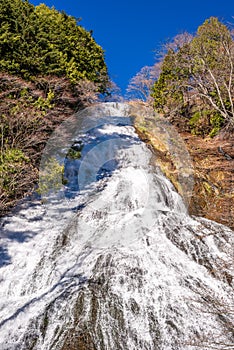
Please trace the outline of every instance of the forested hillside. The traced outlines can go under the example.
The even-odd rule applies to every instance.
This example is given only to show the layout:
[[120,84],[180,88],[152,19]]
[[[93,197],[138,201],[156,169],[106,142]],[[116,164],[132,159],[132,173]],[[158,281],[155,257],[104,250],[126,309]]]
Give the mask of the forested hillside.
[[163,45],[158,55],[155,65],[152,67],[143,67],[141,71],[132,79],[128,88],[129,92],[137,94],[153,104],[155,110],[171,120],[176,122],[195,135],[208,136],[214,137],[219,131],[232,132],[234,123],[234,51],[233,30],[221,22],[216,17],[211,17],[202,24],[194,35],[187,33],[178,34],[173,40]]
[[42,4],[35,7],[27,1],[19,0],[0,1],[0,7],[0,113],[0,147],[1,151],[0,160],[0,170],[1,174],[0,187],[0,199],[2,212],[35,186],[41,153],[50,134],[59,123],[79,109],[97,100],[99,93],[107,93],[109,81],[103,50],[95,41],[90,33],[80,26],[75,18]]

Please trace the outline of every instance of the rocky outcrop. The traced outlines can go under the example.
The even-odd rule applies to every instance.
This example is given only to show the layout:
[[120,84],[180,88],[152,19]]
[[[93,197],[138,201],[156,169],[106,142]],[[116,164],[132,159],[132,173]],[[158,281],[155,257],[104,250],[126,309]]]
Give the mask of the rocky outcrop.
[[151,110],[143,104],[132,105],[132,115],[135,117],[134,122],[135,128],[141,139],[145,141],[153,151],[156,157],[156,161],[160,168],[171,181],[187,203],[190,214],[207,218],[223,224],[234,229],[234,187],[233,183],[234,171],[234,136],[230,135],[224,139],[220,135],[213,138],[204,138],[193,135],[185,131],[183,127],[173,125],[160,115]]

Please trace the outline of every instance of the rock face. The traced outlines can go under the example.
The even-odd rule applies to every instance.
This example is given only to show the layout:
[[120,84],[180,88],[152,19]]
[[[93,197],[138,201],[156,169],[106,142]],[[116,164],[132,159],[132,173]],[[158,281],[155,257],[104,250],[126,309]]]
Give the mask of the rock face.
[[[137,107],[133,106],[133,114],[135,117],[135,126],[138,134],[153,150],[156,156],[162,170],[175,186],[179,193],[186,197],[186,192],[189,212],[192,215],[201,216],[210,219],[234,229],[234,223],[233,219],[234,211],[234,187],[233,182],[234,170],[234,136],[230,135],[228,139],[222,139],[222,137],[208,138],[205,139],[199,136],[195,136],[185,131],[181,131],[180,126],[175,127],[168,122],[161,116],[157,115],[152,111],[153,122],[149,118],[149,112],[147,115],[145,105],[141,105]],[[183,170],[175,159],[175,149],[178,157],[178,148],[184,149],[189,153],[191,160],[190,164],[183,164]],[[181,176],[193,179],[187,183],[187,187],[181,188]],[[170,146],[170,141],[174,142],[173,138],[177,138],[177,149]],[[181,150],[181,158],[185,156]],[[169,129],[173,129],[173,132],[168,132]],[[168,139],[165,141],[165,134]]]

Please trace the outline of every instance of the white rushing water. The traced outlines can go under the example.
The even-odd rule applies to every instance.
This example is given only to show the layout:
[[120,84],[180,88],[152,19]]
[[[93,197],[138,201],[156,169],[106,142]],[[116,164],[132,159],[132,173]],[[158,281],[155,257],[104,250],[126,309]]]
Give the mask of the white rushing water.
[[[146,350],[193,349],[197,346],[201,349],[234,349],[233,318],[233,283],[231,266],[233,255],[233,232],[225,226],[200,218],[189,217],[184,203],[171,184],[153,164],[151,152],[139,138],[131,125],[126,105],[107,104],[98,109],[97,116],[103,115],[103,119],[94,119],[95,109],[91,110],[91,123],[86,114],[80,116],[78,131],[74,130],[72,144],[84,144],[80,159],[65,158],[65,175],[67,182],[55,196],[52,192],[45,200],[34,199],[29,202],[25,201],[14,214],[3,219],[1,225],[0,258],[0,350],[52,349],[57,350]],[[68,149],[61,145],[65,154]]]

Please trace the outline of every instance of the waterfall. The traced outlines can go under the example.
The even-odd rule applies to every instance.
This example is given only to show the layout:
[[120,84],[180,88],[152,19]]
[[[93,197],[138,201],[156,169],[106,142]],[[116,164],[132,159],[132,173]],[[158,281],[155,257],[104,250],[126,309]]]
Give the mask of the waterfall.
[[[53,158],[64,165],[64,176],[56,184],[56,190],[42,195],[42,200],[37,197],[29,201],[25,200],[14,213],[1,221],[0,260],[0,349],[5,350],[121,350],[164,350],[215,349],[234,349],[233,316],[234,299],[233,284],[233,232],[227,227],[202,218],[190,217],[183,201],[169,180],[163,175],[147,145],[139,139],[134,129],[128,104],[105,103],[86,110],[59,130],[48,146],[41,167],[43,173],[49,160]],[[68,150],[81,149],[81,157],[68,158]]]

